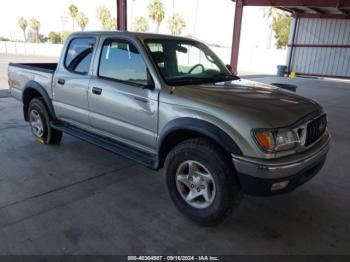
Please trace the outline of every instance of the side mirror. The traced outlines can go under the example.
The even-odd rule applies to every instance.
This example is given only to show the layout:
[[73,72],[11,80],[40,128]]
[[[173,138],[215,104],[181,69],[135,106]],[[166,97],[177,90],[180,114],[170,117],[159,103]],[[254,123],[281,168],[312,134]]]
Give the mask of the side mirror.
[[226,68],[232,73],[232,68],[230,64],[226,64]]
[[188,49],[187,48],[180,45],[176,45],[176,51],[184,53],[187,53],[188,51]]

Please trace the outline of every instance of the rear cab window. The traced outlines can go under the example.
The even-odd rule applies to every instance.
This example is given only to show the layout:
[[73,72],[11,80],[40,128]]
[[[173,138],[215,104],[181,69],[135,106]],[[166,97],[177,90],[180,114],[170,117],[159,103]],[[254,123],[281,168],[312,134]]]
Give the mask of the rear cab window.
[[142,54],[140,54],[135,45],[128,41],[124,40],[109,39],[104,42],[101,53],[98,71],[98,76],[100,77],[136,85],[146,86],[149,82],[149,75],[147,71],[147,67],[143,59]]
[[89,71],[91,63],[93,52],[94,47],[96,42],[95,38],[90,37],[88,38],[75,38],[70,41],[66,54],[64,64],[65,68],[71,72],[81,74],[87,74]]

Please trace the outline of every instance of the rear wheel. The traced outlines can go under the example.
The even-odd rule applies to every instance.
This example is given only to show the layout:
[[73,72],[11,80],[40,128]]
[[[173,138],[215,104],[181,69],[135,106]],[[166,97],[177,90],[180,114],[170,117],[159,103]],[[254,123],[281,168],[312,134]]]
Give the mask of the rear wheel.
[[178,209],[189,218],[203,225],[211,226],[221,222],[235,209],[239,206],[242,194],[238,185],[234,169],[227,156],[218,146],[207,139],[201,138],[197,138],[182,142],[171,151],[167,157],[164,168],[168,190],[173,201]]
[[59,144],[62,138],[62,132],[58,130],[54,129],[50,126],[50,118],[48,112],[44,103],[41,98],[35,98],[31,100],[29,105],[28,110],[29,121],[33,135],[37,138],[39,142],[46,144]]

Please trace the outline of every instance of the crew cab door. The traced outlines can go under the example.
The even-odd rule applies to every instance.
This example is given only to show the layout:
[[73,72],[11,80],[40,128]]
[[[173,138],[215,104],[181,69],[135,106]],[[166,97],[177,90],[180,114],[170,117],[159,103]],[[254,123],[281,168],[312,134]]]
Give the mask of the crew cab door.
[[90,119],[92,127],[101,135],[105,135],[125,144],[146,152],[155,153],[157,130],[158,102],[158,91],[154,86],[143,56],[140,52],[140,47],[134,42],[130,40],[105,38],[100,40],[99,57],[96,61],[95,71],[90,83],[88,96],[90,111]]
[[57,118],[83,128],[89,127],[90,123],[89,121],[88,92],[89,82],[91,78],[91,73],[90,71],[93,58],[93,54],[97,41],[96,37],[85,37],[76,37],[69,40],[65,53],[63,53],[58,67],[53,79],[53,102]]

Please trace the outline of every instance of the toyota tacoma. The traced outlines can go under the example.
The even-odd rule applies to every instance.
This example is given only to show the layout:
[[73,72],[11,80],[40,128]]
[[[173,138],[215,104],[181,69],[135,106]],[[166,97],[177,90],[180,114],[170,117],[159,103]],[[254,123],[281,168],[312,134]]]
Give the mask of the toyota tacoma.
[[23,103],[23,114],[37,140],[45,144],[59,144],[64,133],[77,137],[156,170],[163,168],[167,187],[172,200],[178,209],[191,219],[203,225],[213,225],[221,222],[229,213],[237,208],[244,194],[266,196],[289,192],[312,178],[322,167],[326,159],[330,140],[325,111],[319,104],[312,100],[281,89],[275,86],[241,79],[231,73],[228,67],[203,43],[187,38],[152,34],[117,32],[88,32],[72,33],[65,43],[58,63],[10,63],[8,72],[11,94]]

